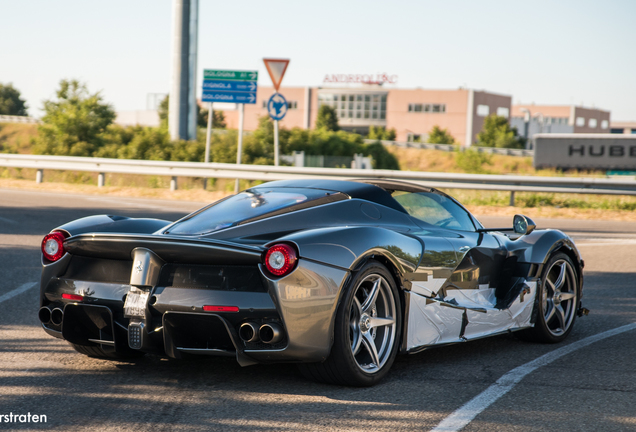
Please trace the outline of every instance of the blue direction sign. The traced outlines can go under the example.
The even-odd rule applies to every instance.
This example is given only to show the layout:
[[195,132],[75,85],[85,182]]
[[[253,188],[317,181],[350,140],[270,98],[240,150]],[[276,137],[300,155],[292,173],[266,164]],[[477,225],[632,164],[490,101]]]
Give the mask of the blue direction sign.
[[288,109],[288,105],[286,100],[281,93],[274,93],[270,98],[267,104],[268,113],[273,120],[282,120],[285,116]]
[[202,97],[202,102],[222,102],[233,103],[256,104],[256,92],[247,92],[225,91],[217,91],[219,90],[209,91],[204,89]]
[[258,75],[257,71],[241,71],[219,70],[205,70],[204,75],[202,99],[203,102],[220,102],[250,104],[256,104],[257,82],[256,82]]
[[231,91],[252,92],[256,92],[257,88],[257,83],[252,81],[252,82],[235,81],[223,80],[204,80],[203,84],[203,88],[204,92],[210,90]]

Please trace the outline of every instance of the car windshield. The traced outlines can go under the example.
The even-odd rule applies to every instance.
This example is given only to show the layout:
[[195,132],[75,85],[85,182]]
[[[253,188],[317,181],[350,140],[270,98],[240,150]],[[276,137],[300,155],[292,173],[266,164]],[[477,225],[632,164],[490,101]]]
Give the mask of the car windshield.
[[421,192],[413,193],[402,191],[393,191],[392,196],[398,203],[402,205],[409,215],[421,221],[438,227],[468,231],[474,231],[475,227],[467,211],[451,199],[441,194],[430,192]]
[[269,213],[275,212],[303,203],[330,195],[330,191],[315,189],[293,188],[252,188],[223,200],[219,201],[212,205],[173,225],[169,230],[169,234],[201,234],[215,231],[232,226],[244,221],[260,217]]

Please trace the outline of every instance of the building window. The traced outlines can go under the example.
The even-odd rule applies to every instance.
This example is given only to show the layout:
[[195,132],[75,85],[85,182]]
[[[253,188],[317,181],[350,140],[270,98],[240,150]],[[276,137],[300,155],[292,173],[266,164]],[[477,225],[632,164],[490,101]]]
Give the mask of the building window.
[[601,123],[601,128],[604,129],[608,129],[609,125],[609,124],[608,120],[602,120]]
[[576,126],[581,127],[585,126],[585,118],[581,117],[577,117],[576,120]]
[[[318,96],[318,107],[325,105],[333,106],[337,111],[339,118],[374,119],[386,119],[386,95],[340,94],[332,94],[320,93]],[[409,104],[409,111],[413,111],[414,107]],[[290,109],[293,109],[290,104]]]
[[588,123],[589,127],[592,128],[596,128],[597,126],[597,119],[591,118]]
[[498,107],[497,110],[497,116],[501,116],[507,118],[509,117],[509,108],[505,107]]
[[[408,104],[408,112],[416,112],[420,113],[421,112],[427,113],[431,112],[436,113],[446,113],[446,104],[413,104]],[[386,103],[382,101],[381,107],[382,111],[386,111]]]
[[478,116],[485,117],[489,115],[489,106],[487,105],[478,105],[477,108],[476,112]]
[[408,133],[407,136],[407,142],[420,142],[421,140],[421,134]]

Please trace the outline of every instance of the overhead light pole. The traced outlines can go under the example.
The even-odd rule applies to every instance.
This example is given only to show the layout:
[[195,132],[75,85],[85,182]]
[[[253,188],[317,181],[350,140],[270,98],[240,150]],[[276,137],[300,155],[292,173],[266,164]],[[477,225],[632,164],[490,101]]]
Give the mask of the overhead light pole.
[[171,139],[176,140],[196,139],[196,127],[192,127],[193,121],[196,126],[196,98],[195,94],[197,43],[198,0],[173,0],[172,52],[172,68],[168,124]]
[[520,108],[520,111],[524,113],[524,137],[526,141],[526,142],[525,146],[528,150],[530,141],[529,136],[529,126],[531,118],[531,113],[529,109],[525,108]]

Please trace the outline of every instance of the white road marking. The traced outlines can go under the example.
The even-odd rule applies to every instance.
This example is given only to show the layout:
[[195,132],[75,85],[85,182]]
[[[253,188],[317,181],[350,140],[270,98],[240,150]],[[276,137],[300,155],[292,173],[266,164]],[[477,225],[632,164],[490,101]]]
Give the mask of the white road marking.
[[2,222],[12,224],[17,224],[17,221],[10,219],[2,217],[0,217],[0,222]]
[[32,288],[33,288],[38,284],[35,282],[27,282],[19,287],[1,296],[0,297],[0,303],[1,303],[10,299],[17,295],[18,295],[27,291]]
[[588,243],[584,242],[576,243],[577,248],[578,247],[587,246],[615,246],[634,245],[636,244],[636,240],[633,240],[629,241],[625,241],[617,242],[619,241],[607,242],[592,242]]
[[631,330],[636,329],[636,323],[632,323],[585,338],[550,352],[534,360],[516,368],[505,374],[488,388],[447,417],[430,432],[455,432],[460,430],[470,423],[474,418],[508,392],[526,376],[537,369],[577,350],[599,341]]

